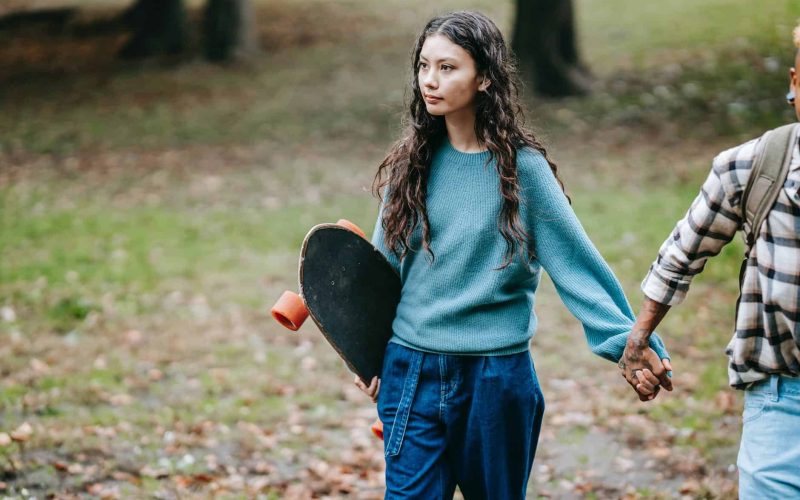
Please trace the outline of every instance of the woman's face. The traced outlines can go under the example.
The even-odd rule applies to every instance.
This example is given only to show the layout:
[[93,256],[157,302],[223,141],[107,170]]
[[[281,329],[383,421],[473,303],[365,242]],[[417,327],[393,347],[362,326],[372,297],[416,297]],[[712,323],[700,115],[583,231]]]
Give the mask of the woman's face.
[[468,52],[442,35],[433,35],[426,39],[421,49],[417,76],[420,89],[428,111],[431,115],[442,116],[464,113],[475,113],[474,103],[478,91],[484,90],[488,84],[478,75],[475,62]]

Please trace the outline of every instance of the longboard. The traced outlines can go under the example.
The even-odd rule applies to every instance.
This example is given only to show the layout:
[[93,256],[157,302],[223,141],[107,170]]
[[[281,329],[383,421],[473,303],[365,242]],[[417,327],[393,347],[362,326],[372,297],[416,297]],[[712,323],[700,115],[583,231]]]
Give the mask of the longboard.
[[349,221],[341,220],[335,224],[321,224],[313,227],[305,237],[301,248],[298,280],[300,294],[286,290],[271,311],[272,316],[285,327],[297,331],[309,315],[322,334],[345,362],[348,368],[368,384],[374,376],[380,376],[386,346],[392,334],[392,324],[400,298],[401,284],[400,277],[383,255],[365,237],[363,231]]

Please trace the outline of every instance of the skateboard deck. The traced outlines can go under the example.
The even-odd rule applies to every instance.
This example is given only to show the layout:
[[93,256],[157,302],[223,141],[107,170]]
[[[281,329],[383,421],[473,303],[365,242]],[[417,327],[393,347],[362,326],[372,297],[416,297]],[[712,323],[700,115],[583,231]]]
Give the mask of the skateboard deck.
[[368,384],[374,376],[380,376],[385,349],[392,332],[392,326],[400,296],[401,284],[399,276],[386,259],[363,235],[360,229],[344,220],[336,224],[320,224],[310,230],[302,244],[299,266],[299,296],[286,291],[272,310],[273,317],[289,329],[297,330],[305,318],[309,314],[322,334],[351,370]]

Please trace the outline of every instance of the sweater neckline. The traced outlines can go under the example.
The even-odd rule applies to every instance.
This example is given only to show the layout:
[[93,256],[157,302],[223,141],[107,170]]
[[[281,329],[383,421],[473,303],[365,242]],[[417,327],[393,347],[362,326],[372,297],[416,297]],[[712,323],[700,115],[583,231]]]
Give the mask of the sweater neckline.
[[454,148],[449,139],[449,138],[445,136],[442,142],[442,150],[443,160],[448,163],[452,163],[467,166],[481,166],[485,165],[491,156],[491,152],[489,150],[473,153],[462,152]]

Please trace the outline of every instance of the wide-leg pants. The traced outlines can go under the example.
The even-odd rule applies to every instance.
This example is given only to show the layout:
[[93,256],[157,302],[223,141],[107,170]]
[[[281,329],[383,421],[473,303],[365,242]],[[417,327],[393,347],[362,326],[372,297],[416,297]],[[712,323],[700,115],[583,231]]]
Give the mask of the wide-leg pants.
[[529,352],[500,356],[468,356],[426,353],[391,342],[387,347],[378,402],[378,413],[384,425],[384,446],[386,458],[386,498],[451,499],[457,484],[466,499],[523,499],[532,467],[544,410],[544,401]]

